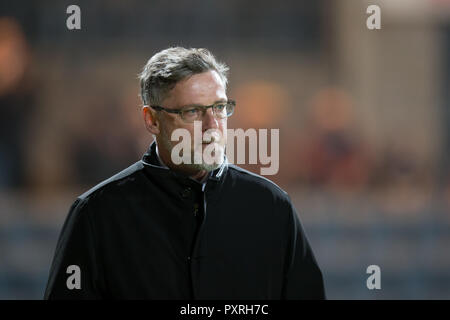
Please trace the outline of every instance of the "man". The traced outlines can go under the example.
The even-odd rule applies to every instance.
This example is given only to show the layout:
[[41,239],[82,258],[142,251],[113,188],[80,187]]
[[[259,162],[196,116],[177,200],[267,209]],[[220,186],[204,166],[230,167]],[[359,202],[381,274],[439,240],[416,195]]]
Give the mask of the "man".
[[[140,75],[143,117],[148,131],[154,135],[156,140],[141,160],[80,196],[72,206],[59,239],[45,295],[47,299],[325,299],[322,276],[295,210],[287,194],[269,180],[228,163],[224,154],[226,142],[227,119],[233,112],[235,103],[226,96],[227,66],[216,61],[213,55],[205,49],[187,49],[178,47],[164,50],[151,57]],[[191,136],[188,150],[175,151],[179,142],[171,139],[176,129]],[[201,139],[196,143],[194,137],[196,125],[201,125]],[[191,161],[178,162],[180,156]],[[193,161],[200,154],[200,161]]]

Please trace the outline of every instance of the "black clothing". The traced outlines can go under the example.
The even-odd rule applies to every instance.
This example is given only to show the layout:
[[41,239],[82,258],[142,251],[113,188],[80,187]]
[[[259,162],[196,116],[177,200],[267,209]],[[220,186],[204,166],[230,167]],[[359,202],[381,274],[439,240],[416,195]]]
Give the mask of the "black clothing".
[[[73,204],[60,235],[45,294],[45,299],[300,299],[324,299],[325,295],[322,276],[295,210],[287,194],[273,183],[262,177],[225,162],[208,179],[204,185],[190,178],[158,165],[154,142],[143,159],[80,196]],[[81,273],[81,289],[69,289],[66,283],[71,273],[66,270],[71,265],[79,266]]]

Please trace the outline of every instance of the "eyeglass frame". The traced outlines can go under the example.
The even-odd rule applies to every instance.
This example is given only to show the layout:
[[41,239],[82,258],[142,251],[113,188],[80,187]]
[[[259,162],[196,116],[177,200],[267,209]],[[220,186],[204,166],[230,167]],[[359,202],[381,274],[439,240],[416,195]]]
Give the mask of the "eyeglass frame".
[[[227,100],[229,101],[225,101],[217,102],[211,105],[205,106],[198,105],[186,106],[181,108],[175,109],[171,109],[156,105],[150,105],[148,106],[157,111],[165,111],[169,113],[175,114],[179,114],[181,118],[185,121],[187,121],[182,117],[183,111],[187,110],[191,108],[200,108],[202,111],[202,116],[204,116],[209,108],[212,108],[217,105],[222,104],[230,104],[233,106],[233,110],[230,115],[228,115],[225,117],[219,119],[224,119],[229,117],[234,113],[234,109],[236,105],[236,104],[235,100]],[[214,110],[213,112],[214,116],[215,116]]]

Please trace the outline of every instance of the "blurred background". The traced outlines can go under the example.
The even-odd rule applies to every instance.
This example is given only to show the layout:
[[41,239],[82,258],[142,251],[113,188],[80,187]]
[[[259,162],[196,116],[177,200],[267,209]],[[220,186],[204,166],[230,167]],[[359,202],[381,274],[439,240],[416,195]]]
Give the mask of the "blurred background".
[[[138,160],[153,139],[145,129],[140,110],[138,74],[152,54],[170,46],[206,47],[231,68],[228,96],[237,100],[236,112],[229,120],[229,128],[280,128],[280,168],[277,175],[268,177],[288,192],[294,202],[323,272],[328,299],[450,299],[450,23],[450,0],[307,1],[303,0],[263,1],[236,0],[222,1],[195,0],[174,2],[164,1],[20,1],[2,0],[0,8],[0,299],[42,299],[58,236],[71,204],[81,193]],[[381,269],[381,290],[367,290],[366,267],[377,264]],[[75,3],[81,8],[81,30],[68,30],[66,8]],[[366,9],[373,3],[381,8],[381,30],[368,30]],[[244,166],[258,174],[261,165]]]

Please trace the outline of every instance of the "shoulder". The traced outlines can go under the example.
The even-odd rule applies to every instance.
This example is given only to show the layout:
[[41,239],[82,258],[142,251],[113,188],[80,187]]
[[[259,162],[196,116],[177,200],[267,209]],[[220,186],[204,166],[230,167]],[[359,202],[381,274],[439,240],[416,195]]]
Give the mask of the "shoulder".
[[287,192],[285,191],[275,183],[269,179],[262,176],[254,173],[232,164],[228,164],[228,172],[232,177],[239,187],[244,189],[247,191],[252,191],[260,193],[258,194],[263,194],[267,193],[276,198],[283,201],[290,202],[290,198]]
[[98,184],[82,194],[76,200],[81,203],[85,203],[89,199],[94,198],[101,195],[110,194],[116,194],[117,192],[121,192],[132,189],[136,184],[136,179],[138,179],[143,167],[142,161],[138,161],[130,166]]
[[289,233],[292,226],[296,223],[295,220],[298,219],[297,212],[288,193],[271,180],[234,165],[229,165],[228,169],[231,185],[232,191],[238,201],[243,207],[248,208],[247,214],[257,218],[260,222],[266,219],[275,229],[278,224],[285,234]]
[[63,227],[64,232],[72,232],[71,230],[92,230],[98,219],[102,219],[116,208],[120,207],[124,199],[129,195],[133,195],[135,190],[142,184],[138,181],[142,179],[140,175],[143,164],[139,161],[98,184],[92,188],[77,197],[71,206],[65,220]]

